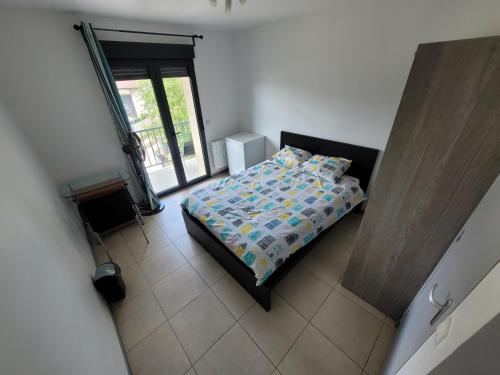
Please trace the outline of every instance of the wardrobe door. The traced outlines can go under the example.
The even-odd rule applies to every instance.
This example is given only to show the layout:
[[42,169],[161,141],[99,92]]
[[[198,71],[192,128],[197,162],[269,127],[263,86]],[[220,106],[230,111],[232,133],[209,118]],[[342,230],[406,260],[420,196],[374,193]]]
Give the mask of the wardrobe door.
[[[343,281],[344,286],[395,320],[400,317],[500,171],[500,37],[485,38],[426,44],[418,47],[384,155],[356,241],[353,253]],[[482,249],[475,249],[479,258]]]

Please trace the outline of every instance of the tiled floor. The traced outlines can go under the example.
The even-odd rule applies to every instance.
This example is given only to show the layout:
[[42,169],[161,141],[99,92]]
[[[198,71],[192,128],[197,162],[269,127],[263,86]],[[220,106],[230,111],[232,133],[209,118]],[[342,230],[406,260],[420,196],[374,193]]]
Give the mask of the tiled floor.
[[[160,215],[147,218],[144,228],[152,242],[147,246],[137,226],[130,226],[105,238],[105,244],[112,258],[122,266],[128,294],[124,301],[111,306],[133,375],[178,374],[345,374],[374,375],[379,373],[394,333],[393,322],[378,311],[339,285],[347,264],[361,217],[357,212],[349,214],[296,266],[273,291],[271,312],[265,312],[212,258],[203,248],[186,233],[179,205],[187,190],[165,198],[166,208]],[[103,246],[95,249],[97,261],[104,261]]]

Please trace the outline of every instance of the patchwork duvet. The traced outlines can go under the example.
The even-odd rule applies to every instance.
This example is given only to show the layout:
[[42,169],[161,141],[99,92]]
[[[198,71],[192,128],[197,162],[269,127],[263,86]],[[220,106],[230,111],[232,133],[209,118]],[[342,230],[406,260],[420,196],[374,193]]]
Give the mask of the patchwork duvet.
[[270,161],[265,161],[240,173],[223,179],[194,192],[183,200],[182,205],[190,214],[198,219],[239,258],[254,271],[258,286],[262,284],[287,258],[309,242],[351,210],[358,204],[366,199],[366,195],[359,186],[359,181],[352,177],[344,175],[331,182],[319,177],[277,164]]

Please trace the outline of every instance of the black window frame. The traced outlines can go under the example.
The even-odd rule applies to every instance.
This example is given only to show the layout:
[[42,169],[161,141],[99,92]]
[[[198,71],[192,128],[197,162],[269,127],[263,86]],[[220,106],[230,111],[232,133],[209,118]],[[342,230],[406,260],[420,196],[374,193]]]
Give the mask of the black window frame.
[[[174,167],[178,182],[178,186],[157,193],[160,197],[177,191],[205,180],[212,176],[210,168],[206,139],[204,122],[201,107],[193,59],[194,55],[194,49],[192,45],[129,42],[102,41],[101,44],[106,55],[112,72],[119,70],[126,72],[123,77],[116,80],[150,79],[154,90],[162,122],[169,145],[172,150],[172,156]],[[192,92],[203,154],[206,174],[195,179],[187,181],[183,167],[181,155],[178,145],[174,128],[169,109],[167,96],[162,84],[161,67],[168,68],[185,68],[190,79]]]

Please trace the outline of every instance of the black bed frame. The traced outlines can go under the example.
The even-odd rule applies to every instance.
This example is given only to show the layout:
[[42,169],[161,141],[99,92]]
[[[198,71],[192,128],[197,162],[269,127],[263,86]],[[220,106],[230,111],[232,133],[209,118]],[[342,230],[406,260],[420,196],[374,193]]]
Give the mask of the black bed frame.
[[[182,212],[188,233],[198,241],[226,270],[267,312],[271,307],[271,290],[316,244],[328,230],[324,231],[312,241],[289,257],[261,286],[256,286],[256,280],[254,272],[248,267],[235,255],[204,225],[183,208]],[[348,174],[359,179],[361,188],[366,191],[379,151],[374,149],[343,143],[282,131],[280,143],[280,149],[287,145],[303,149],[315,154],[330,156],[340,156],[352,160]]]

